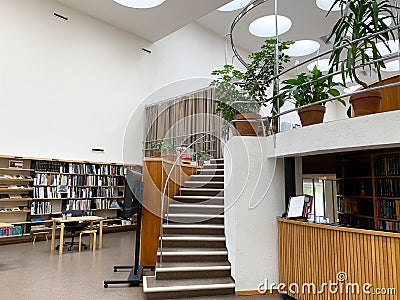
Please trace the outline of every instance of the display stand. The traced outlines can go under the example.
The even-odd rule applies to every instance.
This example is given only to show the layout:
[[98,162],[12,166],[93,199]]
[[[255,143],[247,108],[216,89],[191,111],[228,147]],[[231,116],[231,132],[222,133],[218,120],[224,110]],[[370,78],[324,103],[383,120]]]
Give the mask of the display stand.
[[104,280],[104,288],[106,288],[111,284],[127,284],[130,286],[139,286],[143,281],[143,269],[149,269],[154,270],[154,266],[143,266],[139,265],[140,249],[141,222],[142,214],[142,193],[143,187],[142,178],[142,174],[131,170],[129,170],[127,174],[127,184],[131,190],[134,198],[136,199],[138,204],[137,219],[136,237],[135,248],[135,260],[133,266],[114,266],[113,268],[114,272],[118,272],[118,270],[127,270],[131,269],[130,273],[127,280]]

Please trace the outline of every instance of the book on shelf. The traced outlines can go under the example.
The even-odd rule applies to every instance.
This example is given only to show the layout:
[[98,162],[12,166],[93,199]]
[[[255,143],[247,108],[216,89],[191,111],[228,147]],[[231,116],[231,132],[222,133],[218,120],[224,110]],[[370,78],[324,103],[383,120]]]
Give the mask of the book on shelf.
[[375,184],[376,196],[383,197],[400,197],[400,178],[388,178],[386,179],[375,179]]
[[375,176],[400,176],[400,156],[396,156],[392,157],[383,157],[375,158],[374,160],[374,164]]
[[51,214],[52,212],[52,206],[50,202],[32,202],[31,205],[31,215],[36,215]]
[[379,229],[381,230],[388,231],[399,232],[400,230],[400,223],[398,222],[382,220],[380,220],[379,223]]
[[396,212],[396,202],[395,200],[385,199],[378,199],[376,203],[377,203],[377,213],[378,217],[386,219],[397,219]]
[[21,236],[22,234],[22,226],[13,226],[15,227],[5,228],[0,228],[0,237],[6,237],[17,236]]

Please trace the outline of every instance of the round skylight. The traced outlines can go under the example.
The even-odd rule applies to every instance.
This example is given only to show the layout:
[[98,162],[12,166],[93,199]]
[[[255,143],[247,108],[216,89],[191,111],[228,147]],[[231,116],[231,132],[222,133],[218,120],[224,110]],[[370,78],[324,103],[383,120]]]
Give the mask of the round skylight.
[[320,59],[320,60],[310,63],[307,67],[308,70],[311,71],[313,70],[314,66],[318,66],[317,67],[321,72],[325,72],[329,70],[330,68],[329,59]]
[[152,8],[161,5],[166,0],[112,0],[124,6],[132,8]]
[[[343,83],[343,79],[341,74],[337,74],[332,77],[333,82]],[[350,77],[346,76],[345,77],[345,83],[349,83],[353,81],[352,80]]]
[[[382,42],[377,43],[376,46],[380,54],[383,56],[391,54],[398,53],[399,51],[399,41],[397,40],[389,40],[388,42],[389,50],[386,45]],[[368,56],[372,57],[372,50],[368,49],[366,52]]]
[[244,7],[249,4],[251,0],[234,0],[230,2],[216,10],[225,12],[229,11],[233,11],[238,10]]
[[300,40],[298,41],[297,41],[286,50],[283,50],[285,54],[291,56],[289,57],[303,56],[308,55],[315,52],[316,51],[320,48],[320,44],[316,41],[310,40]]
[[[316,5],[321,9],[327,11],[329,11],[333,4],[335,0],[316,0]],[[340,6],[341,5],[337,4],[333,7],[332,11],[338,11],[340,10]]]
[[361,85],[356,85],[348,87],[343,90],[345,92],[343,93],[349,94],[354,92],[360,88],[361,88]]
[[386,67],[381,69],[383,70],[381,71],[390,72],[395,72],[400,71],[400,64],[398,60],[393,61],[387,62],[385,64]]
[[[272,37],[276,36],[275,19],[275,15],[269,15],[257,19],[252,22],[249,27],[249,31],[254,35],[260,37]],[[279,15],[277,16],[278,30],[278,35],[284,34],[291,28],[292,24],[291,20],[287,17]]]

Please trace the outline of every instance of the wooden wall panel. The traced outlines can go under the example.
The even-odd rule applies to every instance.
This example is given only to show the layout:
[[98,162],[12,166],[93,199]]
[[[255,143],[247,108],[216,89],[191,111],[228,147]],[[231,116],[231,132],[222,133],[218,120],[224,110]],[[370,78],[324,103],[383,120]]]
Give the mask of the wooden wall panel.
[[[382,112],[396,110],[400,109],[400,86],[396,86],[392,87],[386,88],[380,90],[382,94],[383,98],[381,102],[380,108],[380,112]],[[400,75],[395,75],[384,79],[380,82],[377,82],[370,85],[371,87],[384,85],[385,84],[399,82],[400,79]]]
[[[143,180],[144,184],[143,191],[143,208],[141,234],[140,253],[140,264],[143,265],[155,266],[158,247],[158,242],[160,234],[161,216],[161,201],[162,195],[169,171],[171,170],[172,164],[160,158],[145,158],[143,162]],[[167,194],[171,200],[178,193],[180,188],[184,181],[189,180],[191,174],[195,174],[197,170],[195,166],[186,165],[181,166],[176,166],[173,171],[172,179],[167,188]],[[168,203],[168,197],[165,202],[164,213],[166,212]]]
[[[296,283],[300,288],[298,293],[288,293],[297,300],[332,300],[355,299],[359,300],[400,299],[392,291],[392,295],[367,294],[362,292],[363,285],[367,283],[372,284],[371,292],[375,292],[375,288],[396,288],[396,294],[400,292],[400,277],[398,264],[400,257],[400,234],[391,233],[306,223],[278,218],[279,242],[279,258],[280,282],[287,284]],[[326,287],[324,293],[302,293],[302,286],[306,283],[313,283],[319,291],[324,283],[330,283],[338,283],[338,293],[330,293]],[[350,284],[358,284],[360,288],[360,294],[352,293]],[[347,279],[340,283],[337,278],[338,273],[347,274]],[[345,292],[348,285],[350,292]],[[339,292],[342,286],[343,292]]]

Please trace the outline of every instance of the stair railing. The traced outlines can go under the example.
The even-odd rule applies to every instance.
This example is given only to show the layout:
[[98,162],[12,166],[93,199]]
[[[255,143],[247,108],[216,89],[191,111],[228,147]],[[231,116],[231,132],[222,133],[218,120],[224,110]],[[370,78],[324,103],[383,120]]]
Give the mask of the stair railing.
[[[165,182],[161,199],[161,210],[160,215],[161,213],[160,235],[160,266],[162,266],[163,242],[163,228],[164,218],[165,196],[167,192],[167,187],[169,186],[169,182],[173,171],[181,157],[190,147],[197,143],[204,138],[209,135],[216,133],[216,129],[205,133],[190,144],[180,153],[177,156],[168,174],[167,178]],[[169,205],[168,204],[166,215],[166,224],[168,224]]]

